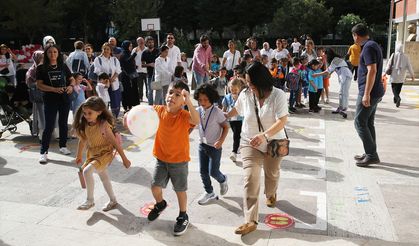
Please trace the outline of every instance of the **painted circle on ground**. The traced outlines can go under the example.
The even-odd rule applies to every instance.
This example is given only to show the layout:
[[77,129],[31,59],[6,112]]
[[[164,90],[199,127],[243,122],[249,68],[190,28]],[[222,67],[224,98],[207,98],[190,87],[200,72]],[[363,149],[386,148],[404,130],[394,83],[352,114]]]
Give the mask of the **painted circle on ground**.
[[294,225],[294,219],[290,216],[287,214],[271,214],[266,216],[264,221],[266,225],[274,229],[285,229],[290,227]]

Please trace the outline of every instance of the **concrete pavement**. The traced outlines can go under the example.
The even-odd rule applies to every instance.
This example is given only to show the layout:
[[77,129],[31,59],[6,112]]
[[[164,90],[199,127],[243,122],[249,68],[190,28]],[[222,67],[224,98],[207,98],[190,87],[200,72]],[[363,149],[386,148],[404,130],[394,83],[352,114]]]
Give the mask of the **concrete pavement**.
[[[188,198],[191,226],[186,234],[180,237],[171,236],[178,210],[177,201],[171,186],[163,192],[170,205],[157,220],[150,223],[140,209],[154,202],[149,188],[155,160],[151,154],[153,140],[141,141],[124,132],[124,147],[133,164],[127,171],[117,157],[109,169],[113,186],[120,206],[116,209],[106,213],[100,210],[108,199],[99,179],[95,174],[95,207],[87,211],[79,211],[75,208],[85,200],[85,191],[80,188],[76,167],[72,161],[75,153],[70,156],[59,155],[57,141],[52,141],[49,157],[51,161],[46,165],[38,165],[39,145],[35,138],[30,137],[27,125],[19,124],[17,134],[4,133],[0,141],[0,245],[199,245],[413,245],[419,242],[419,232],[417,228],[419,213],[417,206],[419,202],[419,168],[416,156],[419,151],[419,87],[405,86],[402,92],[402,105],[397,109],[392,102],[391,87],[377,109],[376,122],[379,155],[382,163],[368,168],[359,168],[354,165],[353,154],[362,153],[362,145],[353,126],[353,114],[357,91],[356,82],[351,85],[350,112],[347,119],[330,113],[337,104],[338,80],[334,75],[331,80],[331,103],[324,106],[320,114],[309,114],[306,109],[290,116],[287,128],[291,141],[290,155],[282,161],[277,208],[267,208],[261,191],[259,227],[257,231],[243,237],[234,234],[234,229],[243,223],[242,203],[242,176],[241,162],[233,163],[228,158],[232,145],[231,133],[224,144],[221,170],[229,176],[229,192],[219,200],[204,206],[198,205],[197,201],[203,189],[199,174],[198,151],[198,134],[196,130],[191,134],[191,155]],[[288,214],[296,222],[288,229],[272,229],[264,223],[266,216],[275,213]],[[68,146],[74,153],[77,144],[76,140],[70,140]],[[219,185],[214,183],[215,190],[219,192]]]

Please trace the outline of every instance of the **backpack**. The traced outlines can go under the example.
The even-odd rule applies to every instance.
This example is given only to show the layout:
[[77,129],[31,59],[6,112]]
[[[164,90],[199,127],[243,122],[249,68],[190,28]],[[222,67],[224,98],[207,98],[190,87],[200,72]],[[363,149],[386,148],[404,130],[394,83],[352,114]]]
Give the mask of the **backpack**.
[[[98,79],[98,75],[93,71],[95,70],[94,61],[90,66],[88,70],[87,75],[88,79],[92,81],[97,81]],[[102,65],[102,62],[100,57],[98,57],[100,65]]]
[[299,86],[300,78],[300,74],[291,72],[287,74],[286,78],[287,86],[290,90],[294,91],[298,90]]
[[84,62],[80,59],[73,59],[72,64],[71,63],[73,73],[79,72],[80,73],[84,76],[85,76],[87,71],[86,72],[86,68]]

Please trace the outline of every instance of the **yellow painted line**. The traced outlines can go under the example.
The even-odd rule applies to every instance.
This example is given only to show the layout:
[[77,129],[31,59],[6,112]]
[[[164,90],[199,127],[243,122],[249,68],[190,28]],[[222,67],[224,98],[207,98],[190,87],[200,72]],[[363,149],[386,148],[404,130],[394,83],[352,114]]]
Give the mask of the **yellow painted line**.
[[142,139],[144,140],[141,140],[137,142],[132,144],[125,148],[125,150],[129,150],[139,147],[139,145],[140,145],[147,139]]
[[403,92],[407,92],[410,93],[408,92],[413,93],[418,92],[415,90],[409,90],[411,89],[405,90],[403,89],[402,93]]
[[418,99],[419,97],[419,95],[408,95],[407,98],[413,98]]

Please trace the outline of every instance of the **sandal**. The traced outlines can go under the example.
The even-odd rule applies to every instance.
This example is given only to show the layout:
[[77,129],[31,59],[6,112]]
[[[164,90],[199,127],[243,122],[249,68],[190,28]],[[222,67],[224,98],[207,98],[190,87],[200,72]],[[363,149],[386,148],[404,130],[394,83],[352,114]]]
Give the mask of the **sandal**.
[[270,207],[275,207],[276,202],[277,198],[276,200],[276,194],[272,196],[271,195],[268,199],[267,197],[266,204],[269,208]]
[[247,223],[242,225],[235,230],[235,234],[238,234],[245,235],[255,230],[256,230],[257,226],[258,225],[254,222],[249,222]]
[[94,206],[95,205],[94,202],[91,202],[87,201],[81,205],[76,209],[81,210],[87,210]]
[[118,204],[117,201],[109,201],[106,206],[102,208],[102,211],[106,212],[111,210],[115,208]]

